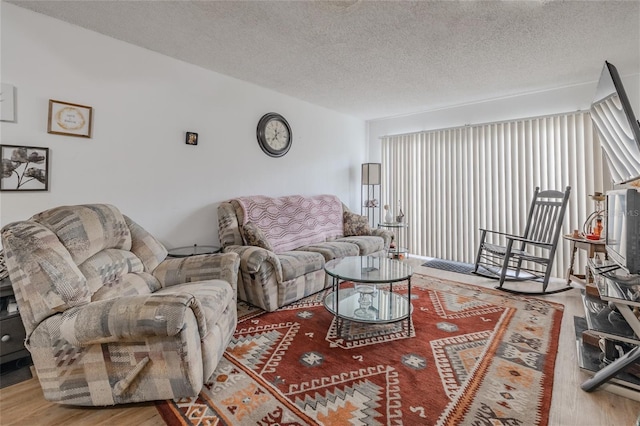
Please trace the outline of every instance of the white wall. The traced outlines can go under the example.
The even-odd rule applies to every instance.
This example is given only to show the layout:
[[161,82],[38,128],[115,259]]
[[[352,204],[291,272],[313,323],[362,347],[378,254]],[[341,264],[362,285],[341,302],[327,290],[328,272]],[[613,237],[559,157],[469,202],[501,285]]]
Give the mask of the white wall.
[[[499,99],[489,100],[482,102],[403,116],[369,121],[367,133],[369,161],[377,162],[381,161],[381,142],[380,138],[384,136],[494,122],[505,121],[582,110],[588,110],[595,94],[599,74],[594,76],[593,82],[552,90]],[[637,118],[640,118],[640,74],[625,74],[625,70],[618,69],[631,104]],[[615,59],[610,61],[615,65]]]
[[[0,123],[1,144],[46,147],[50,149],[50,188],[48,192],[18,193],[0,192],[0,225],[27,218],[38,212],[58,205],[88,203],[112,203],[169,246],[218,243],[216,206],[219,202],[239,195],[336,194],[355,211],[359,211],[360,193],[360,165],[365,159],[365,122],[231,78],[2,2],[1,7],[1,81],[17,87],[17,123]],[[94,107],[93,137],[89,139],[47,134],[47,116],[49,98]],[[259,117],[273,111],[283,114],[290,124],[295,138],[287,156],[276,159],[266,156],[258,146],[255,133]],[[184,144],[186,130],[199,133],[198,147]]]

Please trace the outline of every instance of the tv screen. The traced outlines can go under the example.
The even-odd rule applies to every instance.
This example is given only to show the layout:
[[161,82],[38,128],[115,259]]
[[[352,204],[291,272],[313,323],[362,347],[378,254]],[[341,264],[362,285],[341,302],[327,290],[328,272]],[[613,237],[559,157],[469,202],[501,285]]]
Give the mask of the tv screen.
[[611,259],[632,274],[636,274],[640,273],[640,193],[634,189],[631,188],[627,189],[607,191],[606,243],[607,254]]
[[611,64],[605,61],[591,108],[591,119],[598,135],[614,184],[622,184],[640,178],[640,123],[636,120],[616,68]]

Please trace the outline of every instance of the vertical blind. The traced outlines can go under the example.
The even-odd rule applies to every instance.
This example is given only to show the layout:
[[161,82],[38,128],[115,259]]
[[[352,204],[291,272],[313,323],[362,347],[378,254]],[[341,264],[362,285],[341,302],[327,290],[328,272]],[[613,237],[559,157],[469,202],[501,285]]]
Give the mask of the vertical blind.
[[[409,252],[418,255],[474,263],[481,228],[516,234],[523,233],[529,205],[535,188],[563,190],[571,185],[571,194],[562,233],[570,233],[575,229],[582,229],[583,222],[596,206],[588,195],[602,190],[603,166],[599,144],[595,143],[590,116],[587,111],[565,114],[392,136],[382,137],[382,200],[395,211],[401,205],[409,227],[407,238]],[[570,261],[570,243],[560,239],[553,268],[553,276],[564,277]],[[575,267],[584,270],[586,255],[577,257]]]

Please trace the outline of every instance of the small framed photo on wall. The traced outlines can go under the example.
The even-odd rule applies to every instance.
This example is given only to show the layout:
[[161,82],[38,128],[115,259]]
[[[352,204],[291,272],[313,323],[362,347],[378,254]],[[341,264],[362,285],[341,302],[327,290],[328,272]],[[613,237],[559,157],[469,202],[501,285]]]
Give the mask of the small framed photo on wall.
[[34,147],[7,145],[0,145],[0,191],[47,191],[49,187],[49,149],[42,147]]
[[186,136],[185,143],[189,145],[197,145],[198,143],[198,133],[190,132],[186,132]]
[[53,100],[49,100],[48,126],[47,133],[88,138],[91,138],[92,120],[92,107]]

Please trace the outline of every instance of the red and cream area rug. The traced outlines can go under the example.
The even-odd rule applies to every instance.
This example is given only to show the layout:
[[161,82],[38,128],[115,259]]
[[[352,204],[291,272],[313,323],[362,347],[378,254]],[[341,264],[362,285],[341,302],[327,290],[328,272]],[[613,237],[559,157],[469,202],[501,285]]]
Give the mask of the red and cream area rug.
[[[323,306],[325,291],[272,313],[240,306],[240,321],[233,339],[213,376],[198,397],[161,402],[156,405],[167,425],[513,425],[547,425],[553,385],[553,375],[563,309],[562,305],[534,298],[511,295],[489,289],[414,274],[412,281],[413,317],[410,331],[407,321],[386,325],[371,325],[345,322],[338,336],[335,319]],[[394,291],[406,291],[406,287],[394,285]]]

